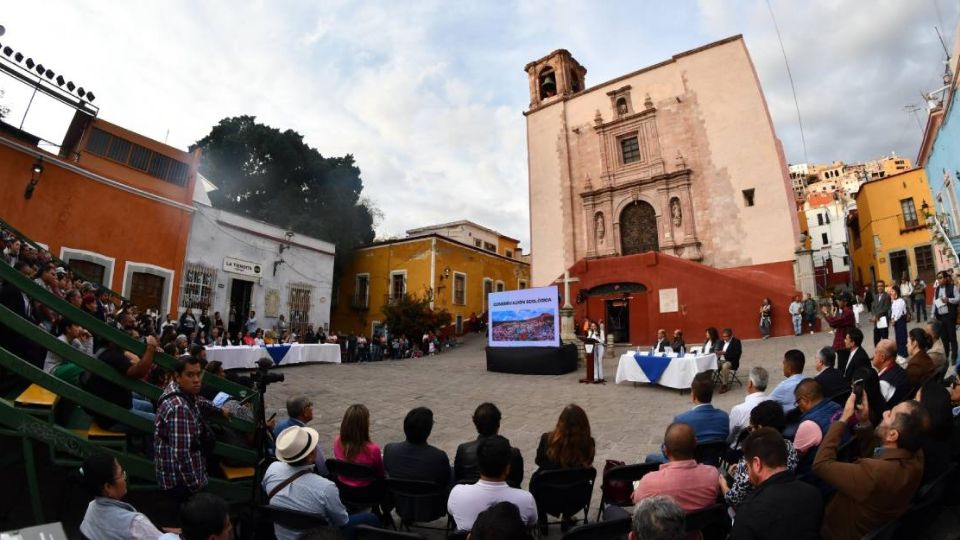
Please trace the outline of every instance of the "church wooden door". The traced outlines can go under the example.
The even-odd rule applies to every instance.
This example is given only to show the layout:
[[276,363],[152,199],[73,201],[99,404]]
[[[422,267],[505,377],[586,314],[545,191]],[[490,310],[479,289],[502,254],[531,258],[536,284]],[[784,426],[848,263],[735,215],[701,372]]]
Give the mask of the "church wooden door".
[[621,255],[628,255],[659,250],[656,217],[654,208],[648,203],[644,201],[637,201],[625,207],[620,216],[620,223]]

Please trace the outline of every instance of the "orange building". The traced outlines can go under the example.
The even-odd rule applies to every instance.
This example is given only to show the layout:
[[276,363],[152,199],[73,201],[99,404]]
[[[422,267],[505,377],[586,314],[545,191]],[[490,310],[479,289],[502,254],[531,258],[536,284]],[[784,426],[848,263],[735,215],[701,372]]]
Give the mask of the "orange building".
[[142,308],[156,309],[163,313],[176,312],[179,290],[177,273],[183,266],[193,210],[192,200],[200,152],[188,153],[147,138],[93,116],[86,110],[78,108],[57,155],[38,147],[38,138],[0,121],[0,180],[4,194],[0,201],[0,217],[32,239],[46,245],[50,251],[90,278],[124,295]]

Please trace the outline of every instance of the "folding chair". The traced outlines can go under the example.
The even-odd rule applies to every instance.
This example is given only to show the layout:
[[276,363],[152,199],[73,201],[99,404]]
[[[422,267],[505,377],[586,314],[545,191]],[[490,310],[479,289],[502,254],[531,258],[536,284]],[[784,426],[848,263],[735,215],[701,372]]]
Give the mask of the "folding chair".
[[686,513],[686,531],[687,535],[699,532],[703,540],[724,540],[730,528],[730,519],[727,513],[725,506],[721,504],[718,504],[695,511]]
[[[447,516],[447,501],[449,494],[449,488],[432,482],[393,478],[388,478],[385,482],[396,512],[401,520],[401,526],[407,529],[412,525],[431,522]],[[452,528],[449,519],[444,530],[448,531]]]
[[278,507],[273,505],[268,505],[260,507],[270,521],[287,529],[293,531],[299,535],[313,530],[327,528],[329,523],[321,516],[316,514]]
[[531,478],[529,489],[536,502],[539,515],[538,524],[541,531],[546,530],[549,525],[547,515],[573,516],[582,511],[584,515],[584,523],[588,520],[589,508],[596,475],[596,468],[582,468],[551,470],[539,472]]
[[701,464],[710,465],[716,467],[720,467],[727,448],[727,444],[725,440],[717,440],[701,443],[697,442],[694,455],[696,461]]
[[660,463],[641,463],[639,464],[625,465],[612,468],[606,471],[603,476],[601,488],[601,497],[596,520],[600,521],[605,505],[612,505],[624,507],[633,505],[632,499],[628,496],[620,499],[614,491],[613,482],[628,482],[631,488],[632,493],[632,483],[639,480],[648,473],[659,469]]
[[620,519],[577,526],[563,535],[562,540],[620,540],[626,538],[630,530],[632,518],[624,518]]
[[[384,479],[379,477],[371,467],[330,458],[326,460],[326,466],[338,489],[342,503],[350,510],[356,510],[370,508],[379,515],[383,513],[381,507],[385,501],[387,492]],[[358,487],[348,485],[343,482],[344,478],[352,481],[369,482],[366,486]]]

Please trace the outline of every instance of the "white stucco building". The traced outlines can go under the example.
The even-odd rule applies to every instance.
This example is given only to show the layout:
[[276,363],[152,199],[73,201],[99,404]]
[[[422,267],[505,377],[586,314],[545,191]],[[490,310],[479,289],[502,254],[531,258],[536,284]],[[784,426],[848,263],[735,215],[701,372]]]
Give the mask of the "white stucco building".
[[211,317],[218,311],[227,325],[242,324],[250,310],[254,310],[261,329],[272,328],[283,314],[292,332],[300,332],[310,323],[316,329],[329,327],[330,303],[333,274],[335,246],[331,243],[291,232],[269,224],[213,208],[206,193],[217,188],[201,176],[194,198],[195,207],[182,275],[179,314],[189,307],[199,308],[207,306]]
[[819,267],[825,265],[827,260],[831,260],[832,272],[844,272],[849,270],[849,261],[846,248],[847,236],[847,231],[845,223],[846,207],[848,203],[843,197],[831,195],[822,196],[811,195],[804,204],[804,212],[810,237],[810,247],[813,251],[814,265]]

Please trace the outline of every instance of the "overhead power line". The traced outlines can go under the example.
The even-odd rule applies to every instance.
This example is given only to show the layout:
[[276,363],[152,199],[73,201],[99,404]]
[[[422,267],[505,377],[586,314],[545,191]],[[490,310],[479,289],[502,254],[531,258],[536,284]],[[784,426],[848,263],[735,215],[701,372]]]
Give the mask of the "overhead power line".
[[804,163],[809,163],[801,114],[798,101],[797,94],[794,81],[787,57],[778,25],[771,5],[770,0],[765,0],[772,19],[775,30],[781,49],[792,92],[796,110],[801,140],[803,155],[804,159]]

